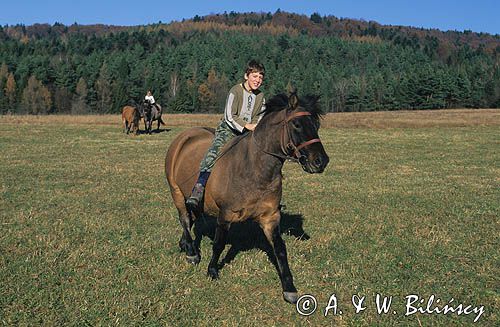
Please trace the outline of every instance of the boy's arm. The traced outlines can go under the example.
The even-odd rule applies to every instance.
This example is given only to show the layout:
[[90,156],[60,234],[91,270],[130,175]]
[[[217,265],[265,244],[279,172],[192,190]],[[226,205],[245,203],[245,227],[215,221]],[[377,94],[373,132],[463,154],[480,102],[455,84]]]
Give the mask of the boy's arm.
[[258,124],[262,118],[263,117],[263,113],[265,110],[266,109],[265,98],[263,98],[262,103],[261,109],[260,110],[258,114],[258,119],[256,124]]
[[256,127],[260,121],[266,108],[265,102],[265,98],[262,99],[262,104],[256,115],[252,119],[252,123],[247,123],[245,126],[245,128],[251,131],[253,131]]

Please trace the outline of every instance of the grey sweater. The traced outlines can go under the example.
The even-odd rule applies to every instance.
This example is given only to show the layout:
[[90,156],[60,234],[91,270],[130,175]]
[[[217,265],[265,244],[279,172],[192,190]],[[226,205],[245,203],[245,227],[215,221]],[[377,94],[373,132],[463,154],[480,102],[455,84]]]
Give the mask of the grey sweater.
[[263,92],[257,90],[253,92],[247,91],[242,84],[237,84],[230,89],[226,102],[224,117],[224,120],[233,130],[242,132],[246,123],[257,124],[261,117],[259,113],[265,110],[265,100]]

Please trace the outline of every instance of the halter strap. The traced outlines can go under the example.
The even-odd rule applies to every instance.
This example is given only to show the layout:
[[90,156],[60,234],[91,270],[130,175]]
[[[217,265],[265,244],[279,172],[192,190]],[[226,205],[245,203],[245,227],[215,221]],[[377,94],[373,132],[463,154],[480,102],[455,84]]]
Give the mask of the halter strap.
[[[300,163],[304,156],[300,154],[299,150],[311,144],[316,143],[321,143],[321,140],[319,138],[315,138],[302,143],[297,146],[294,144],[289,131],[288,123],[292,120],[298,117],[305,116],[310,116],[312,113],[305,111],[296,112],[287,117],[285,110],[285,118],[282,122],[283,128],[281,131],[280,143],[281,153],[276,153],[270,152],[260,147],[255,138],[252,132],[252,138],[255,143],[261,151],[267,154],[286,160],[288,160]],[[293,152],[293,157],[288,153]],[[288,137],[288,141],[284,138]]]
[[314,143],[321,143],[321,140],[319,138],[315,138],[300,144],[301,145],[296,146],[296,149],[297,151],[304,147]]

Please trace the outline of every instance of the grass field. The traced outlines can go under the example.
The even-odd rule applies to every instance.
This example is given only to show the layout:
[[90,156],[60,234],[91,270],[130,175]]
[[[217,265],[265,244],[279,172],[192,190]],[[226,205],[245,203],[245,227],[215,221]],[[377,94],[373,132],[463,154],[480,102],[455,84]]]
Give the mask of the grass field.
[[[500,187],[500,110],[452,110],[444,111],[331,114],[326,117],[320,134],[331,161],[323,175],[309,175],[292,163],[285,164],[283,230],[291,269],[300,295],[311,294],[317,298],[317,311],[309,316],[298,315],[295,306],[283,302],[277,273],[262,249],[263,234],[251,223],[233,226],[225,253],[227,263],[220,271],[220,281],[211,281],[206,275],[212,240],[206,235],[201,242],[202,260],[199,266],[189,265],[176,246],[181,231],[165,180],[163,166],[166,150],[174,137],[187,126],[216,125],[219,115],[166,115],[167,130],[153,135],[126,136],[122,133],[119,116],[0,116],[0,323],[4,325],[59,325],[232,326],[331,326],[464,326],[472,324],[478,313],[462,314],[414,314],[405,316],[407,295],[418,295],[423,311],[432,295],[436,297],[431,307],[470,305],[469,310],[485,308],[476,325],[493,326],[500,322]],[[377,314],[375,299],[377,294],[393,298],[388,314]],[[356,314],[351,301],[353,294],[364,298],[365,310]],[[337,315],[331,310],[323,316],[332,293],[338,301]],[[213,233],[213,221],[199,221],[200,228]],[[297,236],[304,232],[311,237],[306,240]]]

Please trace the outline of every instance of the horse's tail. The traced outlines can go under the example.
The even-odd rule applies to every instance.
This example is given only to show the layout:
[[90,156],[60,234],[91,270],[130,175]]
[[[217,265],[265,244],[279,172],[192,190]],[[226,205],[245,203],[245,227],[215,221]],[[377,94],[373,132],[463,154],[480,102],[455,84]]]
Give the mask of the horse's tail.
[[160,124],[164,126],[166,125],[163,121],[160,115],[159,120]]

